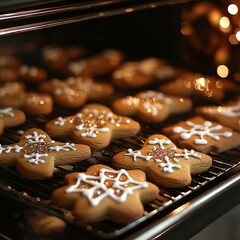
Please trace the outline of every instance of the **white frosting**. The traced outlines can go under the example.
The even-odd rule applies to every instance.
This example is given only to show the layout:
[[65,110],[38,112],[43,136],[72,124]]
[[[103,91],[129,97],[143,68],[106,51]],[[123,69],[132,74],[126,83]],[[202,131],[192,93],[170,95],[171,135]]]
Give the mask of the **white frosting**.
[[138,158],[142,158],[147,161],[151,160],[153,157],[154,156],[144,155],[139,151],[135,152],[131,149],[128,149],[127,152],[129,152],[123,155],[128,156],[132,156],[134,161],[138,160],[136,159]]
[[[32,135],[26,135],[25,137],[28,141],[22,146],[15,145],[13,146],[8,146],[2,147],[1,143],[0,146],[0,154],[3,153],[9,153],[12,151],[19,153],[23,150],[23,157],[27,159],[29,159],[28,162],[34,164],[45,163],[45,160],[41,159],[43,157],[48,157],[48,153],[52,151],[67,151],[71,150],[75,151],[76,150],[75,145],[74,143],[66,143],[60,146],[56,145],[54,146],[55,141],[45,142],[46,135],[37,133],[35,130]],[[27,152],[26,148],[30,148],[30,150],[31,154],[27,154]],[[42,145],[42,144],[46,144],[47,145]]]
[[225,106],[221,107],[223,106],[215,107],[204,107],[203,110],[204,113],[213,114],[217,114],[229,117],[240,117],[240,101],[239,104],[231,106]]
[[186,129],[180,126],[177,126],[173,128],[173,133],[179,133],[181,138],[185,140],[187,140],[193,137],[193,136],[197,136],[200,138],[195,139],[194,142],[196,144],[207,144],[208,142],[206,138],[203,138],[207,136],[217,141],[220,140],[220,136],[226,137],[230,137],[232,136],[232,132],[229,131],[221,132],[214,133],[214,131],[217,131],[222,129],[222,125],[217,125],[214,127],[212,127],[212,122],[208,121],[204,121],[204,123],[202,124],[196,124],[190,121],[187,121],[186,124],[190,127],[192,127],[190,129]]
[[[148,184],[145,182],[140,182],[133,179],[124,168],[118,171],[105,169],[104,168],[99,170],[99,175],[97,176],[88,175],[84,173],[79,173],[76,180],[76,184],[72,185],[66,189],[66,193],[80,193],[87,198],[90,203],[93,207],[98,206],[100,202],[106,198],[110,198],[115,201],[121,203],[126,201],[128,195],[132,195],[135,190],[147,188]],[[81,184],[87,184],[90,188],[81,188]],[[112,183],[112,187],[108,185],[108,181]],[[127,180],[122,180],[123,176]]]
[[85,127],[84,124],[81,124],[74,127],[78,130],[85,130],[85,132],[81,133],[81,136],[84,137],[96,138],[99,132],[101,132],[105,133],[110,131],[111,130],[107,127],[100,128],[93,126],[89,127]]
[[[201,155],[200,155],[192,149],[192,150],[183,149],[180,153],[175,152],[176,148],[176,147],[169,148],[165,148],[164,145],[168,145],[172,142],[171,141],[167,139],[163,139],[155,138],[154,139],[149,141],[148,144],[153,145],[158,145],[159,147],[154,146],[153,148],[149,150],[148,155],[143,155],[140,150],[135,152],[131,149],[128,149],[126,153],[123,155],[133,157],[134,162],[135,161],[139,160],[136,158],[141,158],[147,161],[154,160],[158,166],[162,168],[164,172],[173,173],[174,169],[180,169],[181,165],[177,164],[175,164],[179,162],[179,158],[186,160],[190,160],[190,157],[201,159]],[[171,152],[167,152],[167,150],[173,151],[173,159],[170,159],[168,155]],[[166,149],[166,152],[163,151]],[[158,150],[161,149],[161,151]]]
[[12,108],[11,107],[7,107],[9,108],[0,109],[0,117],[3,117],[5,115],[12,117],[14,116],[14,113]]
[[165,149],[164,146],[164,145],[168,145],[172,142],[170,140],[166,139],[162,139],[154,138],[154,139],[149,141],[148,144],[153,145],[158,144],[159,145],[161,149]]
[[21,151],[23,147],[17,146],[19,145],[11,146],[2,147],[1,143],[0,145],[0,154],[3,153],[10,153],[12,151],[18,152],[17,153]]
[[164,172],[172,173],[174,170],[173,170],[174,168],[179,169],[181,168],[181,165],[177,164],[175,164],[170,161],[168,156],[165,156],[164,159],[165,162],[160,162],[159,160],[160,164],[160,167],[162,167]]

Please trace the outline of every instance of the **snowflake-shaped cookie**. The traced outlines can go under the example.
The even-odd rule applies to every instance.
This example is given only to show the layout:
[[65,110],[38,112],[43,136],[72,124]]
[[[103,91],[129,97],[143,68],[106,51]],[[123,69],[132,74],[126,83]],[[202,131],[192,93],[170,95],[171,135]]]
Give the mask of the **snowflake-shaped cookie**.
[[57,142],[51,139],[45,132],[40,129],[32,128],[23,133],[18,143],[6,145],[0,145],[0,164],[10,166],[15,165],[17,170],[21,176],[31,179],[43,179],[51,177],[53,173],[55,165],[67,164],[75,162],[90,157],[91,152],[89,147],[85,145],[70,143],[63,143]]
[[155,199],[158,194],[158,188],[153,184],[149,182],[146,182],[146,176],[142,171],[136,170],[126,171],[125,169],[115,170],[107,166],[101,165],[101,164],[92,166],[84,173],[77,172],[66,175],[65,179],[68,185],[55,190],[52,195],[52,199],[53,203],[61,207],[67,208],[74,211],[76,217],[85,222],[94,222],[106,219],[110,219],[119,222],[131,222],[143,216],[144,209],[142,203],[149,202]]
[[208,153],[212,151],[215,152],[223,152],[236,147],[240,146],[240,134],[227,127],[215,122],[206,120],[200,117],[195,117],[185,121],[183,121],[171,126],[164,128],[163,132],[182,148],[192,148],[196,150],[201,152]]
[[191,180],[191,175],[200,173],[207,170],[211,166],[212,162],[211,157],[193,150],[181,149],[177,148],[167,137],[163,135],[156,134],[150,136],[146,141],[141,149],[137,150],[129,149],[114,156],[112,160],[114,166],[118,168],[133,169],[139,169],[143,170],[152,181],[157,184],[164,187],[184,187],[190,184]]
[[166,119],[170,114],[187,112],[191,109],[192,103],[190,99],[186,98],[181,98],[163,94],[163,93],[156,91],[152,91],[148,90],[150,91],[145,91],[138,94],[134,96],[129,96],[115,100],[113,103],[113,108],[116,113],[128,116],[132,116],[136,115],[144,121],[149,122],[160,122]]
[[102,105],[98,104],[89,104],[82,109],[79,113],[73,116],[61,117],[52,120],[46,124],[45,128],[48,133],[52,136],[57,137],[72,137],[75,142],[87,144],[92,148],[96,149],[100,149],[105,147],[109,145],[112,139],[122,138],[126,137],[130,137],[136,135],[140,131],[140,127],[139,123],[129,118],[116,115],[112,113],[110,109]]
[[213,120],[214,120],[237,131],[240,132],[240,97],[238,100],[231,102],[230,103],[226,105],[216,106],[208,106],[198,107],[196,110],[197,113],[208,119]]
[[90,78],[82,77],[70,77],[65,80],[54,79],[45,83],[41,84],[40,89],[45,92],[52,94],[56,104],[65,107],[79,107],[83,105],[88,99],[93,100],[102,99],[108,97],[113,94],[113,89],[111,85],[104,83],[98,83],[94,81]]
[[7,107],[9,108],[0,108],[0,136],[3,132],[5,127],[12,127],[20,125],[24,123],[26,118],[24,112],[15,108]]

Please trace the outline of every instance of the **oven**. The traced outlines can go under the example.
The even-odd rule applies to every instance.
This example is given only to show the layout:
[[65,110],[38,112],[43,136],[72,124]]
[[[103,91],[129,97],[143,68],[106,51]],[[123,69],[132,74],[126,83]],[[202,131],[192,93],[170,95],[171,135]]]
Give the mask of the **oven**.
[[[225,17],[229,1],[200,1],[182,0],[134,1],[128,0],[106,1],[75,1],[55,0],[43,1],[26,0],[22,1],[1,1],[0,6],[0,50],[2,54],[16,55],[25,63],[45,66],[41,61],[42,47],[49,45],[72,46],[83,47],[88,50],[87,56],[95,54],[107,48],[118,49],[124,52],[127,60],[137,60],[149,57],[155,57],[163,59],[176,68],[184,68],[193,71],[225,78],[225,71],[220,71],[219,66],[228,67],[228,76],[235,85],[239,87],[239,63],[237,55],[239,51],[238,40],[229,40],[232,33],[226,31],[227,27],[219,30],[214,23],[214,17],[221,12]],[[52,191],[64,184],[63,178],[68,173],[75,171],[83,172],[90,166],[97,163],[101,163],[111,166],[111,160],[114,155],[129,148],[138,149],[150,134],[161,133],[163,128],[184,119],[194,116],[194,111],[186,114],[169,116],[166,121],[155,124],[151,124],[141,121],[141,131],[134,137],[113,140],[109,147],[92,152],[91,158],[74,164],[59,166],[55,167],[54,174],[50,179],[37,181],[21,178],[12,167],[0,167],[1,222],[0,233],[3,239],[156,239],[188,239],[194,235],[235,206],[239,204],[240,196],[240,148],[235,148],[221,154],[209,153],[213,160],[212,166],[205,172],[192,176],[191,184],[183,188],[166,188],[160,187],[160,192],[156,200],[144,206],[144,216],[129,224],[118,224],[111,221],[104,221],[92,224],[85,224],[77,220],[71,212],[51,204],[50,199]],[[27,122],[18,127],[6,128],[0,138],[0,144],[10,144],[18,141],[21,132],[33,127],[44,128],[46,122],[61,115],[70,115],[76,113],[79,108],[70,109],[54,105],[54,111],[48,115],[27,115]],[[26,221],[26,212],[33,209],[41,211],[48,215],[56,217],[64,221],[64,229],[59,232],[44,233],[33,231],[30,223]],[[124,89],[116,88],[116,94],[105,100],[97,101],[110,107],[111,102],[119,96],[137,93],[139,89]],[[230,101],[240,95],[238,90],[226,96]],[[155,89],[159,85],[154,83],[140,89]],[[29,84],[25,87],[30,90],[36,91],[36,84]],[[232,27],[236,27],[237,15],[232,18]],[[203,101],[195,97],[196,106],[201,105]],[[212,99],[206,99],[204,104],[212,104]],[[49,78],[54,77],[54,73],[50,73]],[[103,81],[110,81],[107,77]]]

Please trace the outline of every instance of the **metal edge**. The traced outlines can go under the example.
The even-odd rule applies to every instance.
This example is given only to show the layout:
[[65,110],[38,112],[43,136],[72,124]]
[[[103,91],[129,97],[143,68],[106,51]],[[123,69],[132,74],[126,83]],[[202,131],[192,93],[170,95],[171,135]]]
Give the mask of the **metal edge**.
[[147,226],[142,227],[140,231],[135,232],[127,237],[126,240],[134,239],[137,240],[141,240],[152,239],[160,236],[164,234],[171,229],[172,229],[181,222],[190,217],[195,213],[206,207],[206,205],[211,203],[215,201],[219,196],[228,191],[234,187],[240,184],[240,175],[238,172],[237,174],[209,190],[196,197],[196,198],[186,203],[160,219],[155,221]]
[[140,5],[123,7],[115,9],[103,11],[99,11],[92,13],[87,14],[78,16],[74,16],[69,18],[63,18],[59,19],[59,15],[57,19],[56,19],[48,21],[38,22],[30,24],[23,25],[0,29],[0,37],[8,35],[21,33],[26,32],[43,29],[60,26],[89,20],[98,19],[105,17],[110,17],[118,15],[128,14],[134,12],[143,10],[156,8],[161,6],[177,4],[181,4],[189,2],[189,0],[174,0],[166,1],[168,0],[160,2],[158,1],[154,1],[147,3],[145,3]]

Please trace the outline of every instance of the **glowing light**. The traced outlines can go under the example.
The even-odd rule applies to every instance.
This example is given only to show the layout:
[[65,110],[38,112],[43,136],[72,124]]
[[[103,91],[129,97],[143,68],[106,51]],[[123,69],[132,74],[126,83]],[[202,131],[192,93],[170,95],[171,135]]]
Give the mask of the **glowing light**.
[[220,26],[223,28],[228,28],[230,25],[230,21],[228,17],[222,17],[219,22]]
[[228,76],[229,72],[229,70],[227,66],[223,65],[219,65],[217,68],[217,73],[220,77],[225,78]]
[[236,34],[236,38],[239,42],[240,40],[240,32],[239,30]]
[[237,45],[239,43],[237,39],[235,34],[231,34],[229,37],[229,42],[233,45]]
[[196,79],[195,80],[194,85],[196,90],[203,91],[208,91],[209,87],[209,85],[210,81],[207,79],[203,77],[201,77]]
[[135,11],[134,10],[134,8],[129,8],[125,9],[126,14],[127,13]]
[[238,9],[237,5],[234,4],[230,4],[228,7],[228,12],[232,15],[236,15],[238,13]]
[[185,22],[183,23],[182,24],[181,29],[181,33],[186,36],[188,36],[192,34],[192,29],[189,23]]

